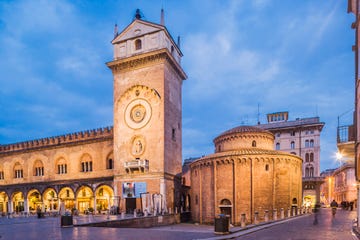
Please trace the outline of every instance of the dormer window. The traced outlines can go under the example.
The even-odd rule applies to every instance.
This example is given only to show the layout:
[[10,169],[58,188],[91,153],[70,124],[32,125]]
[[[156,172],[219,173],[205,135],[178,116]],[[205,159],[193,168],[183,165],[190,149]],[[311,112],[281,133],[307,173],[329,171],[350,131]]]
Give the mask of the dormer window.
[[136,39],[138,40],[135,40],[135,50],[140,50],[142,47],[142,41],[140,39]]

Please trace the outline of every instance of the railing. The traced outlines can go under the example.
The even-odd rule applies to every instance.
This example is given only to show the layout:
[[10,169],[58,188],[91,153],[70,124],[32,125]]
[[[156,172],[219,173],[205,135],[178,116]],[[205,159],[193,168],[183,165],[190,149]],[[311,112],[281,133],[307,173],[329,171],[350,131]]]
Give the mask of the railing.
[[355,141],[355,129],[354,125],[346,125],[344,126],[339,126],[337,129],[337,143],[343,143],[348,142]]
[[125,167],[127,173],[133,172],[137,170],[141,172],[147,171],[149,168],[149,161],[145,159],[146,160],[142,160],[139,159],[130,161],[124,163],[124,167]]

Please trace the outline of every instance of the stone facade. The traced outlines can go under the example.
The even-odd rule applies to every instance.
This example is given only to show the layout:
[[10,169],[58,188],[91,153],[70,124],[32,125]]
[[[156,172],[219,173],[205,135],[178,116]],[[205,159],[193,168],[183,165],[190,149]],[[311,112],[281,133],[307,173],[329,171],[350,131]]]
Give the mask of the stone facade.
[[38,207],[53,211],[76,209],[81,212],[111,210],[132,212],[136,209],[154,213],[166,212],[180,206],[182,147],[182,102],[181,97],[182,83],[187,77],[180,65],[182,54],[179,48],[170,35],[165,26],[140,19],[138,12],[136,18],[120,34],[116,32],[112,43],[114,47],[114,59],[106,64],[112,71],[114,78],[114,127],[70,134],[62,136],[0,146],[0,212],[24,212],[33,211]]
[[314,206],[316,202],[320,202],[320,186],[323,182],[323,180],[320,176],[320,136],[324,123],[320,121],[319,117],[299,118],[293,120],[289,120],[289,112],[278,112],[267,114],[268,123],[262,124],[258,123],[257,127],[271,131],[275,135],[275,139],[273,148],[276,150],[280,150],[299,156],[304,160],[302,165],[303,183],[303,202]]
[[233,224],[240,225],[240,215],[245,213],[248,224],[254,222],[254,215],[257,211],[262,217],[265,210],[274,210],[287,209],[293,206],[301,206],[302,200],[302,186],[301,179],[302,173],[301,169],[302,163],[302,159],[297,156],[283,152],[273,150],[274,135],[268,131],[253,127],[241,126],[225,132],[214,139],[215,147],[215,153],[201,158],[190,165],[191,169],[191,202],[192,216],[193,220],[202,223],[213,223],[214,217],[221,213],[225,214],[229,216]]

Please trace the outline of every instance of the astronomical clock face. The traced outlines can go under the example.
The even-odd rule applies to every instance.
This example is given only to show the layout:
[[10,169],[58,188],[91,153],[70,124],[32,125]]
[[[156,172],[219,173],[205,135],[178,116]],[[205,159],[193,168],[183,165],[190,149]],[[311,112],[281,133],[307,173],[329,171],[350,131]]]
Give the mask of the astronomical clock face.
[[130,102],[126,108],[125,113],[125,121],[126,123],[130,128],[137,129],[144,127],[149,121],[151,117],[152,112],[151,111],[151,107],[149,103],[146,100],[142,99],[136,99],[131,102]]

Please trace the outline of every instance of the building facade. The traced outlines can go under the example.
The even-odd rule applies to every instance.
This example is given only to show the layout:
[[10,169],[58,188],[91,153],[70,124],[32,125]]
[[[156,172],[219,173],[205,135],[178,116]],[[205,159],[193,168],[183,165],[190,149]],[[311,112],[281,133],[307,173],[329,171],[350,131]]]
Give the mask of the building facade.
[[273,150],[274,136],[271,132],[259,128],[247,126],[241,126],[229,130],[221,134],[214,139],[215,149],[215,153],[201,158],[190,164],[191,172],[191,199],[192,219],[197,222],[204,223],[213,223],[214,217],[221,213],[229,216],[232,223],[238,225],[240,224],[241,214],[245,214],[247,223],[253,223],[255,212],[259,212],[260,219],[263,216],[265,209],[271,212],[276,209],[280,212],[280,208],[287,209],[293,207],[297,207],[302,205],[302,159],[298,156],[284,152]]
[[284,151],[299,156],[304,160],[302,165],[303,189],[303,197],[304,204],[313,205],[317,202],[320,202],[320,186],[323,180],[320,176],[320,136],[324,123],[320,121],[319,117],[302,118],[298,118],[295,120],[289,120],[289,112],[279,112],[275,113],[267,114],[267,124],[258,124],[257,126],[263,129],[269,130],[271,132],[275,135],[274,149]]
[[114,47],[114,59],[106,64],[112,71],[114,78],[114,127],[82,132],[12,144],[0,145],[0,212],[31,212],[39,206],[45,211],[76,210],[80,212],[115,210],[131,212],[138,208],[153,213],[165,212],[180,205],[182,124],[182,103],[181,99],[182,83],[187,77],[181,67],[182,53],[164,25],[142,20],[138,10],[134,19],[120,34],[116,31],[112,43]]

